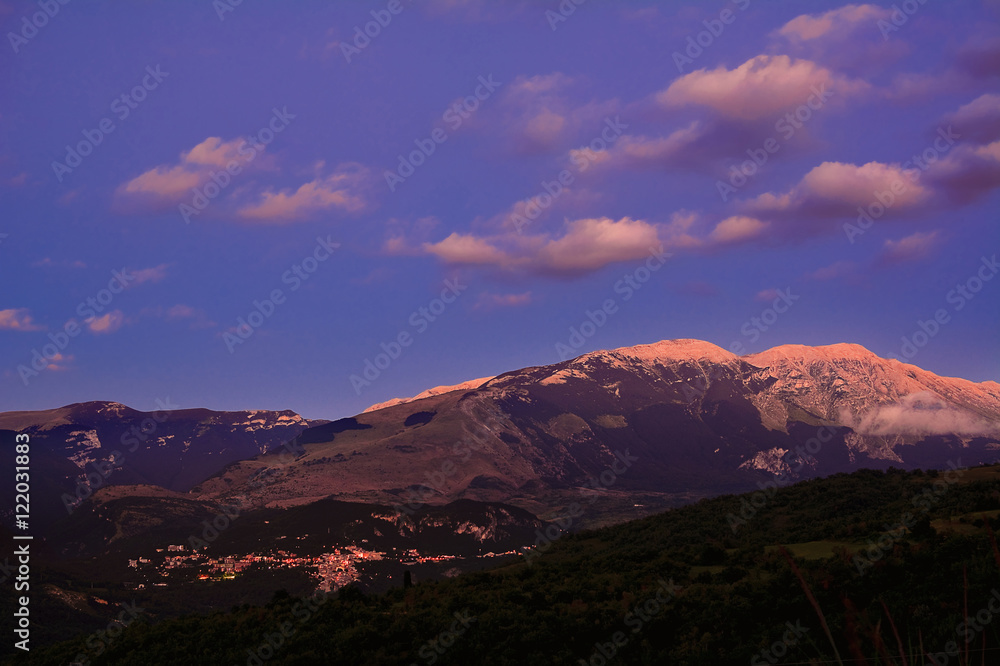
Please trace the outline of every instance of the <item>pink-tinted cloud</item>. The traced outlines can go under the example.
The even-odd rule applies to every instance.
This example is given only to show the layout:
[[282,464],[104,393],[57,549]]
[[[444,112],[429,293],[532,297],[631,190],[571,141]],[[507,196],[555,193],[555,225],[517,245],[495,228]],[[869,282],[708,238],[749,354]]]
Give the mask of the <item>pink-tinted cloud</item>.
[[852,73],[867,80],[875,70],[883,69],[910,52],[910,47],[904,39],[883,39],[878,26],[879,21],[889,20],[893,10],[869,4],[850,4],[820,14],[805,14],[795,17],[773,33],[777,45],[800,57],[804,57],[836,70]]
[[45,370],[58,371],[65,371],[69,369],[70,365],[74,359],[74,355],[65,355],[61,353],[57,353],[51,357],[46,357],[47,363]]
[[158,166],[142,174],[127,182],[120,191],[125,194],[149,195],[157,198],[178,199],[187,194],[205,180],[205,174],[192,170],[186,166]]
[[613,263],[644,258],[650,254],[650,249],[660,245],[656,227],[644,221],[625,218],[615,221],[607,218],[577,220],[569,223],[567,233],[560,238],[549,241],[538,250],[537,259],[545,268],[558,272],[589,272]]
[[[189,150],[181,152],[178,162],[159,165],[118,186],[115,195],[117,207],[121,210],[146,209],[157,210],[183,202],[190,203],[196,189],[205,186],[212,178],[213,173],[220,174],[232,183],[233,173],[239,174],[246,169],[268,168],[270,163],[263,153],[264,145],[257,143],[253,147],[240,137],[225,142],[219,137],[209,137]],[[227,172],[227,167],[233,167],[233,172]]]
[[962,106],[955,112],[946,116],[943,122],[954,126],[954,130],[961,136],[963,141],[972,141],[980,143],[987,143],[1000,139],[1000,94],[988,93],[981,96]]
[[119,310],[113,310],[93,319],[85,325],[93,334],[108,334],[118,330],[126,322],[126,318],[123,312]]
[[767,223],[753,217],[737,215],[725,219],[719,222],[710,234],[710,239],[716,243],[723,244],[747,241],[758,237],[769,227]]
[[842,103],[867,91],[871,87],[866,82],[846,78],[808,60],[791,58],[784,55],[758,55],[731,71],[722,66],[712,70],[696,70],[677,79],[664,91],[656,95],[657,102],[667,108],[695,105],[708,107],[724,116],[745,120],[775,117],[825,93],[830,99],[824,103]]
[[776,33],[791,40],[802,41],[808,41],[826,37],[836,33],[851,32],[860,24],[871,27],[880,19],[889,18],[891,10],[868,4],[857,5],[851,4],[820,14],[804,15],[798,16],[783,25]]
[[242,167],[247,161],[247,157],[255,151],[249,148],[244,140],[239,138],[224,142],[220,137],[211,136],[189,150],[183,151],[177,164],[162,164],[137,176],[120,187],[118,191],[119,196],[138,195],[158,200],[163,199],[175,202],[191,197],[191,189],[207,183],[213,170],[225,169],[227,164],[234,162]]
[[562,236],[555,237],[545,233],[519,235],[511,233],[484,238],[468,234],[453,233],[440,242],[424,244],[424,251],[450,264],[478,265],[513,271],[565,275],[577,275],[595,271],[614,263],[643,259],[662,246],[659,236],[660,227],[641,220],[625,218],[616,221],[609,218],[590,218],[566,222]]
[[262,222],[285,222],[303,219],[324,211],[332,210],[349,213],[357,213],[367,210],[370,204],[365,194],[371,182],[370,170],[357,163],[341,164],[331,175],[318,177],[301,185],[297,189],[269,190],[262,193],[258,202],[241,208],[238,213],[242,218]]
[[133,276],[133,279],[129,282],[129,286],[136,286],[148,282],[156,283],[162,281],[167,275],[167,269],[170,264],[161,264],[154,267],[127,271],[129,275]]
[[940,190],[950,201],[961,204],[967,204],[979,199],[1000,186],[1000,139],[989,144],[981,145],[962,145],[957,147],[928,169],[928,181]]
[[879,193],[889,193],[885,198],[892,197],[886,214],[897,214],[914,209],[926,202],[933,192],[919,181],[919,173],[915,168],[905,169],[902,165],[873,162],[861,165],[837,162],[824,162],[811,170],[791,189],[782,193],[765,193],[748,203],[747,210],[763,219],[780,218],[797,220],[796,235],[810,235],[820,227],[827,226],[823,219],[857,216],[857,207],[867,207],[876,201]]
[[220,137],[209,137],[189,151],[182,153],[181,158],[182,163],[219,168],[224,168],[231,162],[240,162],[245,156],[240,153],[241,145],[245,142],[241,139],[235,139],[224,143]]
[[24,332],[44,330],[44,328],[34,322],[33,318],[28,309],[24,308],[0,309],[0,330],[7,330]]
[[884,265],[891,265],[916,261],[927,257],[939,242],[939,231],[931,232],[917,232],[898,240],[887,239],[884,243],[883,251],[876,262]]
[[[571,150],[569,154],[571,163],[588,162],[588,167],[663,168],[683,166],[692,162],[694,158],[705,158],[705,146],[700,145],[707,134],[705,121],[693,121],[684,127],[673,131],[667,136],[655,137],[623,135],[605,149],[596,151],[586,147]],[[727,146],[727,150],[731,150],[731,146]]]
[[454,232],[438,243],[426,243],[423,247],[426,252],[436,256],[443,261],[450,264],[481,265],[490,265],[504,268],[512,263],[512,259],[503,251],[495,247],[487,240],[469,235]]

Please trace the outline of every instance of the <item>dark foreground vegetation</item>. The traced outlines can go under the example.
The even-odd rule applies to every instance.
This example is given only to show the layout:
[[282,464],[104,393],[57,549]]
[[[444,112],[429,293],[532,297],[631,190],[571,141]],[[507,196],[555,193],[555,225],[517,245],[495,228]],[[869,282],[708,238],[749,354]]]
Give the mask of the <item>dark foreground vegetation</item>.
[[316,664],[692,664],[995,664],[1000,654],[1000,554],[992,533],[1000,524],[1000,466],[947,472],[858,471],[753,495],[720,497],[630,523],[562,537],[529,561],[441,582],[420,583],[373,596],[348,588],[329,598],[297,598],[280,591],[265,606],[243,606],[210,615],[159,621],[142,614],[108,644],[87,636],[19,656],[15,663],[48,665],[69,663],[158,665],[225,664],[311,665]]

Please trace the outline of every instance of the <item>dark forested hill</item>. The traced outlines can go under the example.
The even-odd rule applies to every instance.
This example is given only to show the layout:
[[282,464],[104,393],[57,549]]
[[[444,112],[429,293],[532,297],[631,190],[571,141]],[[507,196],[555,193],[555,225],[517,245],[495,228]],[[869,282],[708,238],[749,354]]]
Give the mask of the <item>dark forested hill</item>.
[[92,664],[519,664],[674,664],[819,663],[925,664],[932,654],[938,663],[994,663],[1000,648],[1000,555],[990,531],[1000,525],[1000,466],[940,472],[861,471],[740,496],[720,497],[613,527],[569,535],[552,543],[540,538],[534,551],[517,564],[369,596],[349,587],[332,597],[293,598],[278,592],[266,606],[160,622],[142,614],[122,633],[86,638],[35,652],[16,663],[53,664],[80,658]]

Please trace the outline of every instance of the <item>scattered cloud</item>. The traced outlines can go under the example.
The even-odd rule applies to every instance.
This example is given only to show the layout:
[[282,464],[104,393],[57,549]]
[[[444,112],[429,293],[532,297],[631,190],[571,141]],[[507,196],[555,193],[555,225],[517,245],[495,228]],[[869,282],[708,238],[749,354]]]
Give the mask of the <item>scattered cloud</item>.
[[956,132],[965,140],[970,140],[980,143],[987,143],[1000,139],[1000,94],[987,93],[962,106],[955,112],[946,116],[943,121],[947,124],[953,125]]
[[867,208],[878,201],[878,193],[884,193],[883,198],[891,203],[885,207],[886,215],[891,216],[917,209],[931,197],[932,191],[919,180],[919,171],[911,167],[909,171],[899,164],[872,162],[862,165],[837,162],[824,162],[809,171],[795,186],[783,193],[764,193],[744,205],[750,214],[765,220],[782,222],[778,230],[785,238],[802,239],[836,227],[830,224],[830,219],[858,218],[858,207]]
[[577,220],[569,223],[567,231],[562,237],[546,241],[539,249],[536,256],[542,267],[557,272],[591,272],[612,263],[640,259],[650,255],[650,249],[660,245],[656,227],[642,220],[634,220],[626,217],[616,221],[606,218],[597,218]]
[[939,242],[939,231],[931,232],[917,232],[898,240],[887,239],[884,243],[883,250],[877,261],[880,265],[892,265],[917,261],[928,256]]
[[220,137],[209,137],[189,150],[182,152],[178,163],[160,165],[141,174],[122,185],[119,189],[119,195],[137,195],[159,200],[165,199],[174,202],[190,197],[190,190],[208,182],[213,170],[223,169],[232,161],[244,167],[249,156],[256,150],[263,150],[263,146],[249,147],[243,138],[235,138],[225,143]]
[[512,262],[512,258],[502,251],[496,248],[487,240],[469,235],[454,232],[438,243],[425,243],[423,247],[425,251],[450,264],[487,265],[506,267]]
[[358,213],[366,210],[371,206],[366,194],[371,182],[370,170],[357,163],[340,164],[330,175],[318,177],[293,189],[273,190],[269,189],[263,192],[256,203],[245,206],[238,211],[239,217],[261,222],[286,222],[304,219],[322,211],[333,210],[350,213]]
[[660,247],[659,226],[625,217],[616,221],[609,218],[592,218],[567,221],[561,236],[555,237],[546,233],[530,235],[503,234],[490,237],[482,237],[454,232],[438,243],[424,243],[423,250],[448,264],[488,266],[505,270],[561,275],[577,275],[595,271],[613,263],[641,259],[650,255],[652,249]]
[[678,78],[665,90],[657,94],[655,98],[658,103],[667,108],[695,105],[708,107],[724,116],[745,120],[771,118],[807,102],[811,95],[824,91],[833,95],[829,103],[840,102],[865,92],[871,87],[866,82],[847,78],[808,60],[791,58],[784,55],[757,55],[731,71],[721,66],[713,70],[700,69]]
[[998,432],[998,425],[970,412],[955,407],[933,392],[924,391],[904,396],[896,403],[877,407],[866,413],[853,416],[842,412],[842,422],[850,424],[855,431],[864,435],[920,435],[953,434],[975,435],[994,434]]
[[118,330],[126,323],[126,318],[124,314],[121,310],[113,310],[92,319],[86,323],[88,330],[95,334],[108,334]]
[[810,41],[830,36],[835,33],[852,32],[859,24],[872,25],[880,19],[886,19],[891,14],[891,10],[869,4],[857,5],[851,4],[820,14],[803,14],[791,20],[778,29],[777,33],[782,36],[794,41]]
[[169,264],[162,264],[150,268],[131,270],[127,272],[134,278],[130,282],[130,286],[136,286],[148,282],[156,283],[162,281],[166,277]]
[[46,357],[47,364],[45,369],[53,371],[64,371],[68,370],[70,365],[75,357],[72,355],[66,355],[57,352],[54,356]]
[[883,39],[878,26],[878,21],[890,19],[892,13],[891,9],[869,4],[851,4],[818,14],[802,14],[790,20],[772,34],[776,46],[837,70],[855,73],[867,80],[875,70],[883,69],[911,51],[908,43],[902,39]]
[[1000,186],[1000,139],[989,144],[982,145],[968,144],[958,146],[928,170],[928,179],[951,203],[968,204],[982,197]]
[[26,332],[44,330],[43,326],[35,324],[32,316],[27,308],[0,309],[0,330],[8,330]]
[[724,244],[747,241],[760,236],[769,224],[753,217],[737,215],[725,219],[719,222],[710,234],[710,240],[720,244]]

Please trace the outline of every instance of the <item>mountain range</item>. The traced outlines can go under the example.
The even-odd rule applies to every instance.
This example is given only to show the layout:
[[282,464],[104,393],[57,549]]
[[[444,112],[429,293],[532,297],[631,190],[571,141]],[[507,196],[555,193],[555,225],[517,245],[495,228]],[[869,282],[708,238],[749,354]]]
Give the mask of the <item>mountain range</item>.
[[200,498],[248,497],[257,505],[289,506],[325,498],[407,505],[470,499],[508,502],[542,515],[555,515],[575,498],[599,498],[613,520],[711,495],[746,490],[778,477],[788,481],[869,467],[934,468],[994,461],[1000,451],[1000,384],[941,377],[915,366],[879,357],[859,345],[844,344],[816,347],[788,345],[741,357],[709,343],[695,340],[672,340],[592,353],[554,365],[525,368],[449,389],[445,387],[304,431],[296,441],[296,455],[272,451],[230,465],[193,489]]
[[405,512],[464,499],[512,504],[544,518],[557,516],[576,500],[593,508],[578,519],[577,526],[620,521],[707,496],[747,490],[777,480],[782,483],[866,467],[935,468],[995,461],[1000,453],[1000,384],[942,377],[914,366],[883,358],[854,343],[819,346],[787,345],[740,357],[708,342],[680,339],[590,353],[554,365],[530,367],[381,403],[355,416],[332,421],[310,421],[290,411],[215,412],[201,409],[138,412],[118,403],[88,402],[45,411],[0,413],[0,428],[32,435],[37,492],[42,518],[50,523],[102,488],[128,485],[125,495],[164,497],[165,493],[199,502],[237,502],[257,508],[298,506],[326,499],[394,506]]

